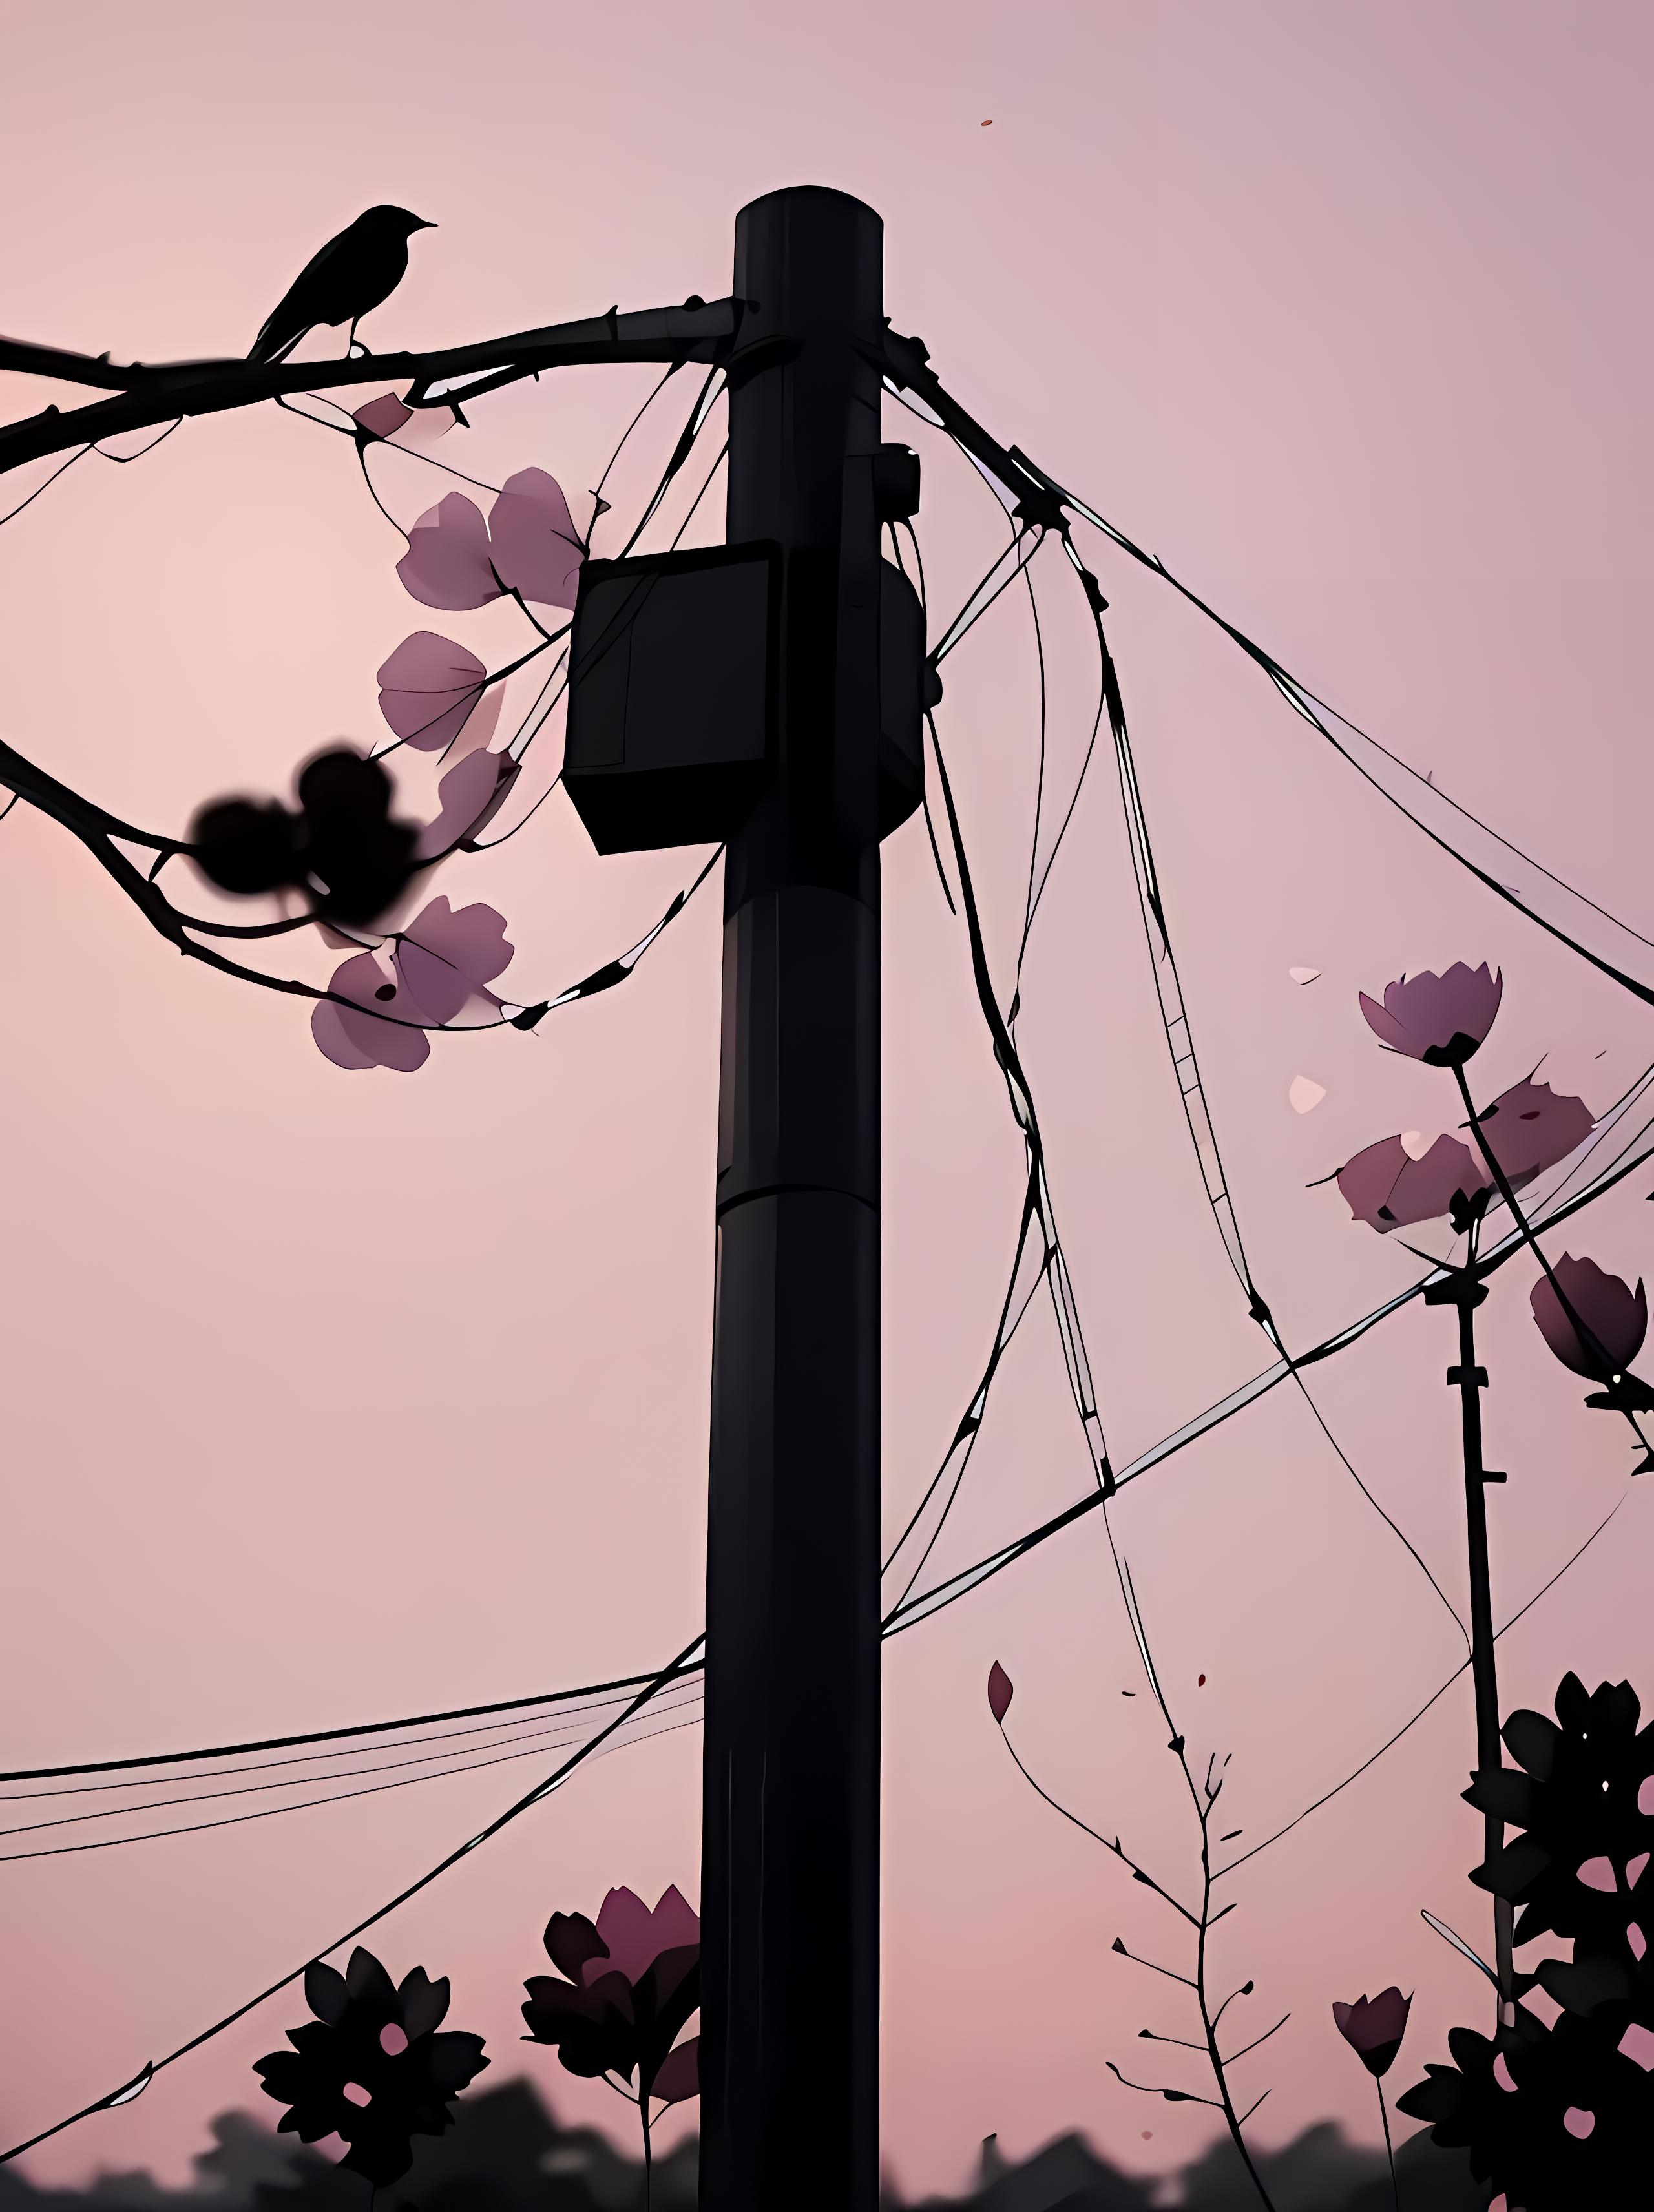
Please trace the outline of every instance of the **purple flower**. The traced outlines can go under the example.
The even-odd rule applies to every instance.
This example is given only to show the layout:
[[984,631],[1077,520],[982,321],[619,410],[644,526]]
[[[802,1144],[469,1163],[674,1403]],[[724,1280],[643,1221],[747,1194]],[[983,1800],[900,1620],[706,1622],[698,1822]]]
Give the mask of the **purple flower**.
[[413,410],[389,392],[356,410],[352,417],[364,442],[392,442],[404,449],[417,450],[435,442],[453,428],[459,419],[451,405]]
[[513,591],[536,604],[572,608],[584,551],[560,487],[545,471],[532,468],[512,476],[497,495],[487,522],[477,505],[461,493],[451,493],[416,521],[397,573],[411,596],[424,605],[452,611],[477,608]]
[[1436,1066],[1462,1066],[1485,1040],[1498,1011],[1502,994],[1502,974],[1493,975],[1485,963],[1475,971],[1461,962],[1439,975],[1428,970],[1386,986],[1382,1006],[1363,993],[1359,1004],[1370,1027],[1387,1048]]
[[632,1891],[620,1887],[608,1893],[595,1923],[582,1915],[553,1914],[545,1931],[544,1946],[561,1978],[538,1975],[527,1980],[528,2001],[521,2007],[531,2040],[556,2046],[563,2068],[580,2077],[634,2079],[645,2114],[649,2099],[674,2103],[698,2093],[698,2038],[675,2047],[677,2036],[699,2006],[699,1918],[675,1887],[669,1887],[652,1911]]
[[1338,1171],[1335,1181],[1353,1216],[1381,1234],[1448,1214],[1456,1194],[1469,1200],[1492,1185],[1487,1165],[1457,1139],[1442,1134],[1420,1159],[1412,1158],[1398,1135],[1389,1137],[1364,1149]]
[[514,948],[504,939],[504,918],[483,903],[452,910],[445,896],[432,900],[400,934],[392,952],[363,951],[344,962],[330,980],[329,989],[354,1004],[319,1001],[312,1012],[313,1037],[325,1058],[350,1071],[380,1066],[403,1073],[415,1073],[430,1056],[426,1028],[452,1021],[476,994],[498,1005],[485,987],[508,966]]
[[1554,1094],[1549,1086],[1524,1079],[1501,1093],[1481,1115],[1485,1140],[1515,1191],[1567,1157],[1589,1136],[1596,1123],[1588,1108],[1578,1097]]
[[488,687],[485,665],[462,645],[432,632],[421,629],[404,641],[378,671],[380,711],[397,738],[417,750],[440,752],[449,750],[465,732],[469,751],[488,742],[498,717],[503,687]]
[[1647,1329],[1647,1303],[1644,1283],[1639,1279],[1634,1292],[1622,1279],[1602,1270],[1588,1258],[1575,1259],[1566,1254],[1554,1263],[1554,1271],[1566,1301],[1596,1341],[1601,1352],[1584,1344],[1548,1279],[1542,1276],[1530,1291],[1530,1306],[1535,1322],[1553,1353],[1566,1367],[1590,1380],[1606,1382],[1628,1368],[1642,1346]]
[[1335,2002],[1332,2008],[1337,2029],[1375,2078],[1383,2078],[1396,2056],[1405,2032],[1412,2000],[1393,1985],[1370,2000],[1364,1995],[1353,2003]]
[[415,850],[418,860],[433,861],[464,846],[490,823],[502,804],[520,768],[508,755],[480,749],[465,754],[439,781],[440,813],[419,832]]

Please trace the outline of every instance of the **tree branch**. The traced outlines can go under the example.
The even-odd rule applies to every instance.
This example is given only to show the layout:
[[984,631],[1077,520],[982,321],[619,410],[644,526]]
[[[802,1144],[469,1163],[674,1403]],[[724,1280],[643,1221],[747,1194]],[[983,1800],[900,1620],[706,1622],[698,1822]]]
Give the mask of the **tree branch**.
[[745,303],[731,298],[707,303],[693,298],[681,306],[605,314],[437,351],[360,355],[329,362],[267,363],[231,360],[116,366],[107,359],[0,338],[0,370],[112,389],[120,396],[64,411],[54,406],[0,429],[0,473],[57,452],[177,419],[252,405],[290,393],[386,380],[410,384],[415,404],[435,404],[447,395],[432,388],[470,378],[471,393],[551,368],[598,363],[715,362],[730,358]]

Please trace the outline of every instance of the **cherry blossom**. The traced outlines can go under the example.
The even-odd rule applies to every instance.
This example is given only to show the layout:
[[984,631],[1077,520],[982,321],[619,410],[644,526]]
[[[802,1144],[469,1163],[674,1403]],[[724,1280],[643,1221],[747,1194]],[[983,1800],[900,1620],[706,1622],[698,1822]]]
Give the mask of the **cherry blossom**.
[[397,572],[410,594],[424,605],[452,611],[478,608],[513,591],[533,604],[573,608],[579,569],[586,556],[561,489],[545,471],[531,468],[510,477],[496,496],[488,520],[472,501],[459,492],[450,493],[416,521]]

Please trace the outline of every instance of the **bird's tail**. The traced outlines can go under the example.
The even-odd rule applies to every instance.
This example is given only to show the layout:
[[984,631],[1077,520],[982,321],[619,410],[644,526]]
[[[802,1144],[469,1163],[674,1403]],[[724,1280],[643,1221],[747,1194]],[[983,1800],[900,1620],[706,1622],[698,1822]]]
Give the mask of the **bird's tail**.
[[284,360],[305,335],[303,329],[288,335],[282,331],[272,317],[260,330],[246,358],[249,363],[276,363]]

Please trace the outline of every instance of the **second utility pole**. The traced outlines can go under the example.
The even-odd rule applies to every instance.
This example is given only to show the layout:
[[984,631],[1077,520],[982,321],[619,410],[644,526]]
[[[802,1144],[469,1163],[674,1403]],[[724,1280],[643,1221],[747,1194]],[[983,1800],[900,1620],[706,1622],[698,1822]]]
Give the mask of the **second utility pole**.
[[706,2212],[873,2212],[878,2193],[879,1656],[879,543],[874,482],[880,434],[883,226],[870,209],[839,192],[806,186],[761,198],[737,218],[734,294],[749,303],[729,368],[728,541],[778,543],[783,574],[776,771],[766,796],[727,845],[708,1534],[704,1791],[701,2200]]

